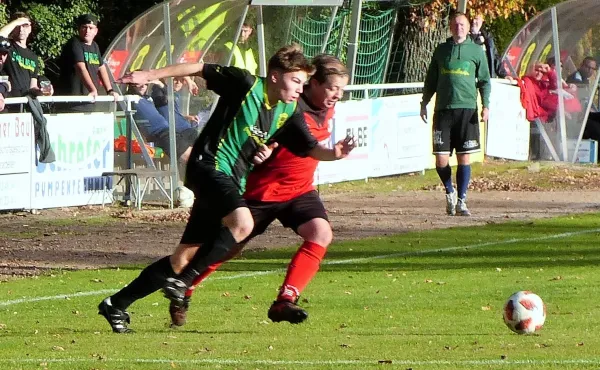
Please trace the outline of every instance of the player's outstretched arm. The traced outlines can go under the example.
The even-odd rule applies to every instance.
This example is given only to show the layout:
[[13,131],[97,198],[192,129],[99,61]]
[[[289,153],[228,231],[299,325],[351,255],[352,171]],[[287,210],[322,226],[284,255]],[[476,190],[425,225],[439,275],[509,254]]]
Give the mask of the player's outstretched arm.
[[332,161],[342,159],[348,156],[351,151],[356,147],[356,142],[355,138],[351,136],[347,136],[347,137],[339,141],[335,144],[333,148],[328,148],[320,144],[316,146],[308,153],[310,157],[322,161]]
[[139,71],[135,71],[127,73],[117,81],[120,83],[145,84],[153,80],[170,77],[202,76],[204,65],[203,61],[198,63],[183,63],[170,65],[159,69]]

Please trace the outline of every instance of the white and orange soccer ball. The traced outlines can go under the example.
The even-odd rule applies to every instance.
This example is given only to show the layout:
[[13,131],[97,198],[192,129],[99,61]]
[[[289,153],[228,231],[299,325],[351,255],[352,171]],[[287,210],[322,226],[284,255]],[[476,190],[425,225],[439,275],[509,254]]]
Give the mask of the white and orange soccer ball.
[[537,332],[543,327],[546,317],[546,308],[544,303],[539,296],[529,291],[520,291],[511,295],[504,306],[503,316],[505,324],[514,332],[520,334],[531,334]]

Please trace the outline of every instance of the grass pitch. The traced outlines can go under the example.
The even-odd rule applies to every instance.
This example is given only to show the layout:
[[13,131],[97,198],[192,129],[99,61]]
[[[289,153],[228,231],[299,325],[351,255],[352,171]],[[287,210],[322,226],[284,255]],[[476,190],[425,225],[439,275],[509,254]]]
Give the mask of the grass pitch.
[[[290,248],[248,253],[226,265],[198,288],[192,302],[187,325],[177,330],[168,328],[168,302],[158,292],[128,308],[136,334],[114,335],[96,308],[99,301],[138,275],[140,266],[71,272],[57,271],[50,275],[0,283],[0,369],[338,369],[398,368],[406,369],[598,369],[600,338],[595,330],[600,324],[600,286],[599,213],[522,223],[512,223],[419,232],[332,245],[320,272],[304,293],[300,303],[311,314],[304,324],[271,323],[266,316],[294,249]],[[504,324],[501,317],[504,301],[517,290],[532,290],[545,301],[548,311],[547,323],[538,335],[527,336],[514,335]]]

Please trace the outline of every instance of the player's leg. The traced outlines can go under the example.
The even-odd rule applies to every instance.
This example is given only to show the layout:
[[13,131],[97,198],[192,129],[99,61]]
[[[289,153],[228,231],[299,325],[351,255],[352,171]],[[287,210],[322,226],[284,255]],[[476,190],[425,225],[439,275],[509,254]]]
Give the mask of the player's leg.
[[433,152],[436,158],[436,170],[441,181],[445,189],[446,195],[446,211],[448,215],[454,215],[457,201],[457,196],[452,181],[452,171],[448,161],[452,150],[450,137],[452,122],[452,110],[441,110],[434,113],[432,130]]
[[456,178],[458,194],[458,200],[456,210],[457,214],[463,216],[470,216],[471,214],[466,204],[468,186],[470,181],[471,173],[471,153],[475,153],[480,151],[480,143],[479,120],[477,109],[457,109],[455,118],[456,120],[452,135],[454,141],[459,144],[456,147],[457,158],[458,162]]
[[178,304],[172,301],[169,308],[169,312],[171,317],[171,327],[183,326],[187,319],[187,312],[189,308],[191,297],[196,287],[218,268],[221,264],[234,257],[239,253],[252,238],[263,233],[266,229],[275,219],[276,204],[251,201],[247,202],[254,220],[254,228],[250,236],[242,242],[237,244],[225,258],[211,265],[195,278],[192,284],[185,293],[184,303]]
[[312,191],[294,199],[288,203],[286,207],[282,209],[278,217],[284,226],[292,228],[304,240],[289,264],[285,278],[276,300],[269,309],[268,316],[273,322],[286,321],[293,323],[300,323],[308,317],[308,313],[297,305],[298,297],[313,278],[319,270],[321,262],[333,237],[331,227],[327,217],[326,211],[316,191]]
[[[214,237],[203,242],[203,247],[198,250],[186,266],[188,259],[188,255],[184,253],[176,253],[171,256],[171,263],[174,268],[186,265],[180,272],[176,270],[174,271],[179,274],[174,278],[169,278],[163,289],[165,296],[172,301],[179,304],[183,304],[185,299],[185,293],[192,284],[195,279],[211,265],[223,260],[229,254],[236,244],[242,241],[251,233],[253,225],[253,220],[248,208],[244,206],[240,206],[230,211],[227,215],[222,218],[222,226],[219,227]],[[236,203],[243,204],[243,200],[236,192],[229,192],[228,196],[224,197],[222,205],[227,210],[228,206]],[[182,238],[181,244],[193,244],[193,241],[186,240]]]
[[170,256],[164,257],[148,266],[129,284],[113,295],[103,300],[99,305],[99,314],[103,315],[109,323],[113,331],[119,333],[126,333],[131,331],[127,326],[130,322],[130,317],[126,310],[132,303],[149,295],[163,287],[168,278],[172,278],[177,275],[174,268],[180,270],[185,266],[184,259],[191,260],[200,245],[201,240],[210,236],[197,233],[202,230],[210,230],[210,227],[198,227],[211,224],[214,231],[220,226],[220,220],[210,217],[206,207],[200,198],[192,208],[184,236],[192,230],[194,235],[187,235],[186,238],[198,240],[198,243],[188,244],[179,244],[174,254],[181,256],[179,265],[172,266]]

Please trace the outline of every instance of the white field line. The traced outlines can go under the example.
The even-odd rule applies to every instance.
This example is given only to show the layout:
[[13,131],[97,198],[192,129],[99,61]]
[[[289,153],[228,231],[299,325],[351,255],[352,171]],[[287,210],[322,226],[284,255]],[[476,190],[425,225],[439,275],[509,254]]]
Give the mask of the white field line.
[[[512,244],[522,242],[530,242],[557,239],[587,234],[600,232],[600,228],[595,229],[591,229],[574,232],[569,232],[540,237],[513,239],[469,245],[426,250],[412,251],[359,258],[340,260],[327,260],[323,261],[322,265],[332,265],[348,263],[358,263],[371,260],[420,255],[426,254],[439,253],[460,250],[467,250],[492,246]],[[117,291],[117,289],[106,289],[101,290],[49,296],[25,298],[5,301],[0,301],[0,307],[8,306],[17,304],[51,300],[67,299],[86,296],[104,295],[112,293]],[[252,272],[218,277],[212,277],[211,280],[227,280],[273,274],[285,270],[285,268],[272,270]]]
[[282,366],[286,365],[307,366],[315,366],[338,365],[342,366],[353,365],[361,366],[387,364],[409,366],[416,366],[437,365],[453,367],[460,366],[469,366],[478,367],[496,365],[511,367],[530,365],[536,366],[551,365],[561,366],[566,365],[596,365],[600,363],[600,359],[543,360],[458,360],[454,361],[446,360],[396,360],[392,359],[378,360],[327,360],[323,361],[317,360],[266,360],[214,359],[182,360],[160,359],[117,359],[105,358],[101,360],[90,358],[42,359],[35,359],[19,358],[17,359],[0,359],[0,363],[11,363],[15,364],[20,363],[91,363],[158,364],[178,364],[182,365],[201,364],[224,365],[253,365]]

